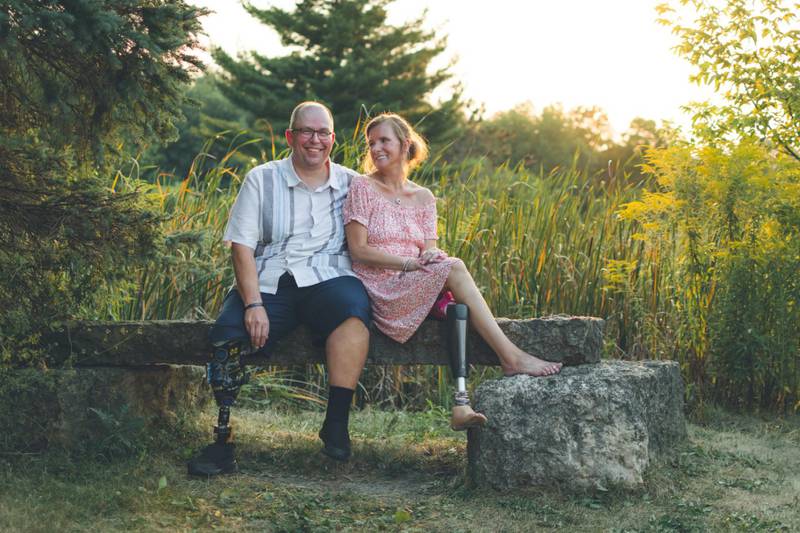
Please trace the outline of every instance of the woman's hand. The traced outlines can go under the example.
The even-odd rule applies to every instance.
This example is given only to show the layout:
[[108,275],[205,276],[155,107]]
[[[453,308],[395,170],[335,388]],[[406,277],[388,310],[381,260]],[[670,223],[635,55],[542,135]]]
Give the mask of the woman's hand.
[[402,271],[405,272],[409,272],[418,270],[429,271],[421,261],[420,258],[409,257],[404,260]]
[[432,263],[436,263],[440,262],[445,259],[446,255],[445,253],[437,248],[430,248],[425,250],[420,254],[419,261],[422,265],[426,265]]

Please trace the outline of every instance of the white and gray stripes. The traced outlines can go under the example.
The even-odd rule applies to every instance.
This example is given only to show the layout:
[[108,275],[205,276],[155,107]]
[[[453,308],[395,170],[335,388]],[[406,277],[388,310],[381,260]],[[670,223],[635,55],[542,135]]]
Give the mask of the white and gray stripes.
[[354,171],[330,162],[330,177],[325,185],[312,191],[298,178],[290,158],[258,166],[249,172],[231,211],[224,239],[253,248],[261,291],[275,294],[278,278],[287,270],[293,275],[298,286],[306,286],[344,275],[354,275],[346,245],[342,213],[343,206]]

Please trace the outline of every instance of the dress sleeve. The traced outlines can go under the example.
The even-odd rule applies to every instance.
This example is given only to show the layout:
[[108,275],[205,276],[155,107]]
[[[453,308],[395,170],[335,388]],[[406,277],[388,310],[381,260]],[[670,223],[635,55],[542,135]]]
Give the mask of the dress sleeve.
[[437,214],[436,201],[429,204],[422,210],[422,214],[420,222],[423,232],[424,240],[434,240],[438,239],[437,224],[438,218]]
[[367,188],[369,184],[365,182],[365,178],[359,177],[354,177],[345,202],[343,210],[343,220],[345,225],[352,221],[356,221],[366,227],[368,226],[372,206]]

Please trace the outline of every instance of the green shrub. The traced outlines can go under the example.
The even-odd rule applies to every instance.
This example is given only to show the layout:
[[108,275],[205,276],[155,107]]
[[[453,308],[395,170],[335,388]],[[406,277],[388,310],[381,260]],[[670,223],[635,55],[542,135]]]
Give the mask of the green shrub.
[[794,160],[774,154],[753,141],[716,147],[695,148],[686,146],[649,151],[647,170],[657,177],[659,189],[624,207],[621,216],[641,223],[644,231],[640,236],[660,257],[674,255],[671,311],[679,322],[675,340],[679,358],[697,399],[713,398],[733,406],[797,409],[800,392],[798,361],[800,354],[800,238],[800,168]]

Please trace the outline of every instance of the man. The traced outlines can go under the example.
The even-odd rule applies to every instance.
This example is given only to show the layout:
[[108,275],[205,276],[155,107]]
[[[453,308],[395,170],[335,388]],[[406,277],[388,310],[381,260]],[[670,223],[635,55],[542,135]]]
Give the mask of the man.
[[325,346],[330,388],[326,418],[319,435],[324,444],[323,452],[333,459],[344,461],[350,457],[350,441],[348,431],[349,407],[368,352],[370,307],[365,290],[351,269],[342,220],[342,206],[354,172],[330,161],[329,157],[335,138],[332,114],[326,107],[316,102],[303,102],[294,109],[285,136],[292,151],[290,157],[258,166],[248,173],[230,213],[223,240],[231,244],[236,287],[226,296],[221,313],[210,334],[214,352],[207,374],[220,410],[215,441],[189,462],[189,474],[208,476],[235,471],[234,447],[230,441],[229,412],[245,376],[240,356],[257,351],[268,352],[300,323],[309,325],[316,341]]

